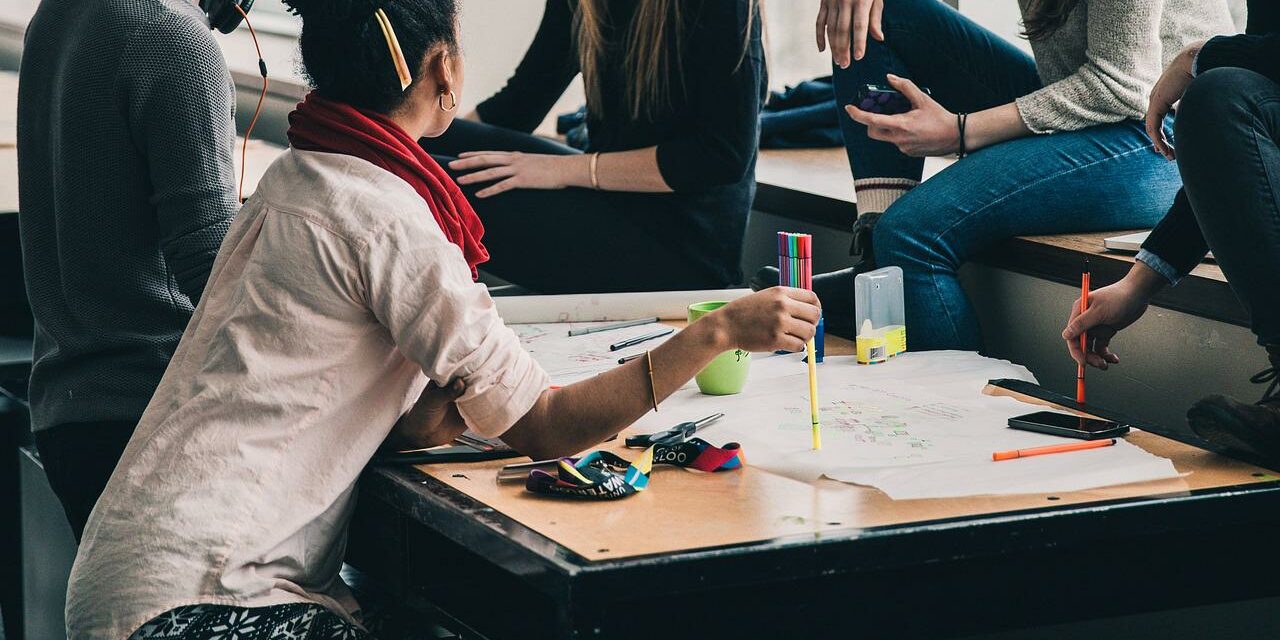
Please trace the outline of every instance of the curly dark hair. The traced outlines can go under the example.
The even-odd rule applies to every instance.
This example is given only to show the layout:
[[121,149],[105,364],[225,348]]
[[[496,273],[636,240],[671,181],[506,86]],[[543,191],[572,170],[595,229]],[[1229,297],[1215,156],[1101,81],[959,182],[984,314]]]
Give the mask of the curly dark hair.
[[443,43],[451,51],[457,51],[457,28],[458,8],[455,0],[283,0],[285,5],[302,19],[300,46],[304,73],[315,90],[324,97],[385,114],[401,104],[407,91],[402,91],[388,45],[374,13],[378,7],[387,15],[403,53],[416,79],[425,55],[433,47]]
[[1041,40],[1049,36],[1064,24],[1071,13],[1079,3],[1079,0],[1033,0],[1028,6],[1024,15],[1024,28],[1023,35],[1030,40]]

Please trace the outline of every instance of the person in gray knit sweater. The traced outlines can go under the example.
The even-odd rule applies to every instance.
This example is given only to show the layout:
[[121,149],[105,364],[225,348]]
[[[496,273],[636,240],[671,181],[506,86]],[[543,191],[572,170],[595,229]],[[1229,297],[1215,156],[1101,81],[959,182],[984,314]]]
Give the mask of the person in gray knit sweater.
[[18,95],[19,222],[28,293],[36,324],[33,368],[30,383],[32,423],[43,464],[77,537],[165,370],[198,301],[221,242],[238,208],[234,179],[234,90],[224,58],[210,31],[208,17],[194,0],[43,0],[26,31]]
[[[819,49],[831,41],[836,99],[846,107],[842,127],[857,194],[857,244],[866,263],[903,268],[906,291],[906,317],[912,349],[981,349],[979,321],[957,278],[960,265],[1011,236],[1151,227],[1159,221],[1180,185],[1178,169],[1155,154],[1143,127],[1148,95],[1166,63],[1189,43],[1233,30],[1225,0],[1018,0],[1033,57],[937,0],[821,0],[818,28]],[[840,330],[839,316],[852,316],[852,270],[814,279],[830,328]],[[889,85],[910,100],[910,110],[894,116],[860,109],[859,92],[867,85]],[[963,159],[921,184],[924,156],[959,155]]]

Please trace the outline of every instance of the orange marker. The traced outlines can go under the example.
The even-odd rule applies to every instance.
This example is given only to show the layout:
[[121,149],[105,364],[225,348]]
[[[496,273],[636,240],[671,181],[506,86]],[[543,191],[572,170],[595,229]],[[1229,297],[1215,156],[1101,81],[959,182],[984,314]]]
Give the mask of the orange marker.
[[[1082,278],[1080,311],[1081,315],[1088,309],[1091,274],[1089,262],[1086,257]],[[1076,400],[1078,404],[1084,404],[1086,400],[1085,383],[1085,363],[1079,363],[1077,371],[1077,383]],[[1082,352],[1087,359],[1088,349],[1088,343],[1087,330],[1080,335],[1080,346]]]
[[1116,439],[1112,439],[1088,441],[1066,444],[1045,446],[1026,449],[993,452],[992,457],[993,461],[1000,461],[1032,456],[1079,451],[1112,446],[1116,444]]

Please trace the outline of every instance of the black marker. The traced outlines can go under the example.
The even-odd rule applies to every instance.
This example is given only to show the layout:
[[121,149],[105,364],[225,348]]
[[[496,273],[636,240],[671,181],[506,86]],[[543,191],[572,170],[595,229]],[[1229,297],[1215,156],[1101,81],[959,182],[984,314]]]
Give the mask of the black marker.
[[616,351],[642,343],[649,340],[669,335],[674,332],[674,328],[665,328],[667,329],[657,331],[639,336],[610,345],[610,351]]

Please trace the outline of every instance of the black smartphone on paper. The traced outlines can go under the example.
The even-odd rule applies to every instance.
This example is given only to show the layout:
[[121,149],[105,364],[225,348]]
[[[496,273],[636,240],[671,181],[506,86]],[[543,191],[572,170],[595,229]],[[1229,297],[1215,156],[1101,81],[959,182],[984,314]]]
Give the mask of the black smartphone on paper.
[[[860,109],[867,112],[885,115],[894,115],[904,113],[911,110],[912,106],[908,98],[896,90],[886,86],[871,84],[867,84],[860,88],[855,105]],[[928,89],[922,87],[921,91],[927,95],[931,94]]]
[[1013,417],[1008,420],[1008,427],[1017,429],[1086,440],[1094,440],[1118,437],[1128,433],[1130,426],[1110,421],[1080,417],[1075,415],[1046,411],[1034,413]]

